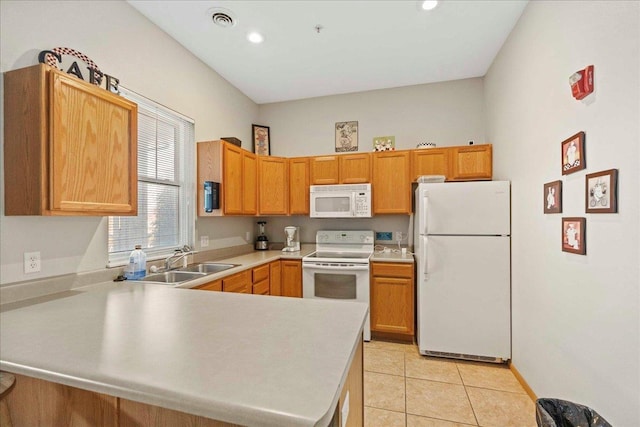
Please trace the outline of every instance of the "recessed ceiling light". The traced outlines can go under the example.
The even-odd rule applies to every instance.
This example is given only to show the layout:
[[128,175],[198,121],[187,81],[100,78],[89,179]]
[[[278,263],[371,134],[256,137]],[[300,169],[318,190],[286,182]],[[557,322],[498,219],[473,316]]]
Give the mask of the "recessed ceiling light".
[[432,10],[437,6],[439,2],[436,0],[426,0],[422,2],[422,6],[421,6],[423,10]]
[[256,32],[252,32],[247,35],[247,39],[251,42],[257,44],[262,43],[264,40],[264,38],[260,33]]

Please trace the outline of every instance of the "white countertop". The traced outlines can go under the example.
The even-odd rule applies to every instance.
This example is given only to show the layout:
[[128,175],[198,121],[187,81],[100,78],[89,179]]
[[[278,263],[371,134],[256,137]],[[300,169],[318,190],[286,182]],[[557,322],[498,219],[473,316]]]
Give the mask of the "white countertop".
[[370,259],[371,262],[387,262],[410,263],[414,263],[414,255],[409,252],[403,255],[402,253],[396,250],[392,250],[388,252],[375,252]]
[[[361,333],[367,310],[366,304],[187,290],[155,285],[119,283],[107,288],[88,291],[0,313],[0,369],[85,389],[242,425],[291,426],[327,425],[333,414]],[[261,258],[258,253],[246,255]]]

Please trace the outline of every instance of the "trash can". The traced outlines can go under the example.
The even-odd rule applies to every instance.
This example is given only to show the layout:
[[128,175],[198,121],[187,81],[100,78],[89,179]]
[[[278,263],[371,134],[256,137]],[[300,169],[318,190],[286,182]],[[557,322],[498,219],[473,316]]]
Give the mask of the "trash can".
[[538,427],[613,427],[594,410],[586,406],[558,399],[542,398],[536,400],[536,419]]

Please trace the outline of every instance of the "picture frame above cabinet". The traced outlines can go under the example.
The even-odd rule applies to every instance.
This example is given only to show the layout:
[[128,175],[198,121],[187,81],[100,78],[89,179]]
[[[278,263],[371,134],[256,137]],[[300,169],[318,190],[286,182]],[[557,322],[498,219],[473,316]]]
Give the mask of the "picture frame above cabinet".
[[137,214],[137,104],[122,97],[44,64],[33,66],[6,72],[4,76],[4,123],[5,215],[125,216]]

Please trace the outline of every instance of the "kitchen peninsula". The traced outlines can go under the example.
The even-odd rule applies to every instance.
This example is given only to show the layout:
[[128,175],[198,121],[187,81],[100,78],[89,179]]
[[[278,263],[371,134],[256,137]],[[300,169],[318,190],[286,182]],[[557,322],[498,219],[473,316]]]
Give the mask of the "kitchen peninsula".
[[41,303],[8,310],[0,314],[2,345],[0,369],[17,374],[16,386],[6,398],[13,418],[35,416],[33,408],[48,400],[50,416],[60,416],[50,402],[66,397],[64,420],[68,421],[87,403],[66,392],[53,396],[32,394],[34,390],[52,390],[67,386],[94,397],[96,419],[88,419],[85,414],[75,416],[80,425],[165,425],[169,418],[208,426],[233,424],[269,426],[327,426],[346,417],[346,425],[362,425],[363,397],[362,384],[362,329],[367,310],[366,304],[198,291],[143,284],[122,283],[108,289],[98,289]]

